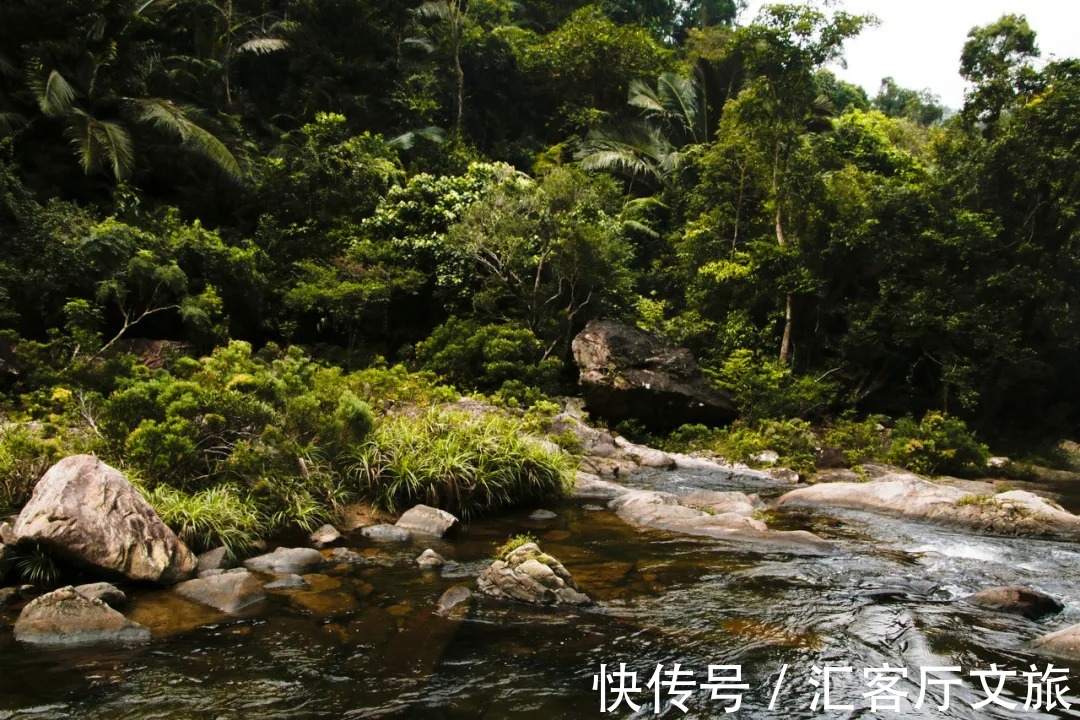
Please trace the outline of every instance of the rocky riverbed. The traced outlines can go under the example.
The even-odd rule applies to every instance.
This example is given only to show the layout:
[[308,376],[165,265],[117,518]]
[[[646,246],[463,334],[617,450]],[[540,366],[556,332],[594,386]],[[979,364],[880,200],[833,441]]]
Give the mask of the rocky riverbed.
[[[709,664],[740,664],[749,685],[743,707],[755,717],[820,717],[811,707],[815,665],[904,666],[912,673],[898,686],[915,699],[920,665],[957,665],[964,668],[949,718],[1017,717],[1002,707],[974,710],[982,690],[966,672],[996,665],[1019,671],[1053,662],[1067,667],[1079,643],[1067,628],[1080,621],[1080,552],[1069,538],[1007,536],[945,517],[878,505],[887,482],[919,487],[906,477],[818,491],[764,474],[697,461],[672,470],[646,467],[613,480],[582,476],[578,495],[563,504],[458,527],[436,513],[414,512],[404,538],[390,532],[344,532],[319,551],[309,546],[326,539],[295,536],[243,568],[203,570],[200,578],[169,587],[117,581],[128,597],[82,601],[74,589],[61,592],[59,607],[87,608],[123,638],[72,648],[26,642],[16,623],[32,604],[17,599],[0,613],[0,717],[184,718],[257,712],[264,717],[497,717],[576,718],[600,715],[591,680],[601,664],[628,663],[644,683],[657,664],[681,663],[704,679]],[[493,566],[495,546],[523,531],[536,537],[539,548]],[[937,499],[954,506],[996,511],[987,500],[962,501],[987,486],[965,484]],[[505,599],[509,588],[534,587],[541,599],[561,591],[575,603],[533,603]],[[690,717],[712,717],[717,710],[704,691],[689,699]],[[851,678],[837,686],[859,707],[866,688]],[[1026,687],[1019,677],[1006,683],[1006,698],[1023,705]],[[1057,513],[1077,509],[1079,498],[1065,495],[1047,505]],[[786,664],[786,679],[769,711],[778,670]],[[930,708],[907,707],[911,717],[942,717]],[[837,503],[840,490],[876,501]],[[953,485],[932,482],[927,498]],[[485,595],[483,576],[502,591]],[[1041,717],[1071,717],[1060,708]]]

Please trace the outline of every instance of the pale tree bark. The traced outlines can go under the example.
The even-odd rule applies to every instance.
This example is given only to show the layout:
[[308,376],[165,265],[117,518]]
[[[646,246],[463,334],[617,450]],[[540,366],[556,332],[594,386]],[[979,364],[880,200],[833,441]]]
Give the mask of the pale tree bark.
[[[778,245],[782,248],[787,245],[783,224],[783,216],[779,192],[778,182],[780,151],[780,145],[778,141],[775,148],[772,190],[773,197],[776,205],[776,220],[775,229]],[[793,312],[793,296],[790,292],[786,294],[785,311],[785,321],[779,357],[781,363],[787,365],[790,361]]]

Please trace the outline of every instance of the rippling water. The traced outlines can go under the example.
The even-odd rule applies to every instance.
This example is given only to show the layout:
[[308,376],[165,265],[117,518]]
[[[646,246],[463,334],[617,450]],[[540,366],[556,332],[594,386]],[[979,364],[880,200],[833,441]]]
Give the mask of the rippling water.
[[[433,546],[460,565],[441,574],[421,573],[410,562],[425,545],[377,550],[387,567],[340,568],[316,580],[317,591],[275,597],[253,617],[229,621],[164,593],[141,596],[131,614],[160,634],[152,645],[135,649],[44,650],[18,646],[7,628],[0,630],[0,718],[477,718],[722,717],[728,702],[712,701],[704,690],[690,696],[685,714],[664,695],[658,712],[645,685],[657,664],[679,663],[703,682],[708,665],[742,665],[746,690],[738,717],[766,718],[871,717],[861,670],[886,664],[910,669],[897,688],[909,694],[901,715],[916,718],[1019,718],[1080,717],[1080,670],[1068,698],[1075,708],[1041,712],[970,707],[985,696],[968,671],[998,666],[1022,672],[1048,661],[1025,650],[1027,643],[1049,630],[1080,622],[1080,550],[1072,543],[983,536],[859,513],[779,512],[775,526],[815,531],[840,546],[834,557],[805,557],[749,552],[737,545],[633,530],[609,512],[583,501],[561,506],[557,520],[536,524],[522,515],[471,525],[459,539]],[[550,610],[480,601],[462,619],[441,619],[430,612],[435,599],[452,584],[470,584],[499,542],[524,529],[538,535],[544,549],[560,559],[599,605],[592,609]],[[1007,584],[1033,585],[1063,600],[1064,613],[1042,622],[976,609],[956,599],[986,587]],[[640,711],[602,715],[592,680],[602,662],[638,672]],[[636,485],[680,492],[702,487],[777,495],[782,485],[740,486],[731,479],[653,472],[630,479]],[[933,701],[916,712],[920,666],[953,666],[965,669],[946,714]],[[814,665],[852,666],[858,674],[838,676],[833,702],[856,705],[851,711],[812,711]],[[1024,704],[1027,686],[1020,679],[1007,684],[1004,699]],[[779,670],[786,665],[784,680],[770,709]],[[353,549],[373,553],[375,546],[357,540]]]

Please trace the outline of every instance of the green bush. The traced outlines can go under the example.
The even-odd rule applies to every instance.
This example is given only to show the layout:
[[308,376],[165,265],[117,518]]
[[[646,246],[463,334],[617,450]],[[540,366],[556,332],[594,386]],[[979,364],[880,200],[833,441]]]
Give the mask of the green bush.
[[556,388],[562,364],[558,358],[548,356],[545,347],[530,330],[515,324],[483,324],[454,317],[433,331],[430,337],[417,345],[417,358],[423,369],[433,372],[442,379],[460,388],[489,393],[500,393],[507,397],[524,398],[534,397],[535,393],[528,392],[531,387],[551,393]]
[[571,476],[571,463],[569,456],[526,432],[522,421],[495,415],[478,416],[464,411],[433,409],[420,416],[399,415],[388,418],[379,424],[372,436],[354,455],[354,473],[361,491],[380,508],[394,512],[420,502],[448,510],[462,517],[473,517],[512,507],[542,503],[560,497],[567,487]]
[[843,453],[846,464],[851,467],[865,463],[884,460],[888,444],[887,435],[883,425],[887,418],[879,415],[871,415],[860,421],[848,414],[824,430],[824,441],[827,446],[840,449]]
[[[179,361],[174,375],[163,371],[146,380],[136,382],[106,399],[98,423],[109,455],[140,477],[149,495],[175,524],[203,547],[219,542],[242,547],[249,535],[265,534],[290,524],[312,529],[350,496],[341,472],[346,454],[369,435],[373,422],[372,409],[353,392],[340,370],[319,366],[295,347],[281,352],[272,347],[261,356],[254,356],[248,343],[234,342],[203,359]],[[222,516],[205,521],[209,507],[221,510]]]
[[986,470],[986,463],[990,456],[989,448],[978,441],[962,420],[938,411],[928,411],[917,424],[912,418],[900,419],[893,430],[890,449],[886,457],[888,462],[899,465],[921,474],[976,475]]
[[86,451],[86,442],[75,436],[48,437],[38,425],[26,424],[0,425],[0,515],[16,512],[28,501],[36,484],[52,465],[67,456]]
[[744,349],[733,352],[723,363],[716,375],[716,380],[733,394],[742,418],[752,421],[762,418],[812,417],[824,413],[834,400],[835,390],[834,386],[823,380],[794,375],[788,367],[777,361]]
[[760,465],[755,459],[756,455],[771,450],[779,454],[778,465],[789,468],[801,473],[813,472],[816,453],[816,439],[808,422],[798,419],[785,420],[766,420],[753,423],[737,421],[727,428],[718,432],[712,449],[726,459]]

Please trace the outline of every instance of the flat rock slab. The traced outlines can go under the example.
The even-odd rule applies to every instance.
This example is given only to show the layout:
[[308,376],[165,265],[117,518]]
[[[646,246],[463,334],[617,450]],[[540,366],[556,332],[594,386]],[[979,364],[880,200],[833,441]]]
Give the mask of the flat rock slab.
[[23,609],[14,627],[15,640],[31,644],[67,646],[104,643],[125,644],[148,642],[151,638],[150,629],[129,620],[100,600],[86,598],[69,586],[42,596],[30,602]]
[[530,520],[537,521],[548,521],[557,518],[557,514],[551,510],[540,509],[531,513],[528,517]]
[[866,483],[828,483],[797,489],[779,498],[776,504],[828,508],[832,507],[883,513],[918,520],[969,528],[1003,535],[1046,536],[1080,539],[1080,518],[1029,492],[1016,490],[994,495],[973,494],[952,486],[932,482],[909,473],[890,473]]
[[570,574],[561,563],[551,556],[541,551],[535,543],[526,543],[509,553],[505,558],[494,561],[478,578],[477,585],[479,591],[488,596],[540,605],[592,605],[592,600],[579,590]]
[[612,499],[632,491],[627,487],[617,483],[604,480],[591,473],[578,472],[575,477],[575,483],[571,492],[572,496],[576,498],[593,499]]
[[1043,592],[1022,586],[1005,586],[986,589],[966,598],[967,602],[977,606],[998,611],[1022,615],[1032,620],[1057,613],[1064,609],[1064,605],[1056,599]]
[[669,493],[635,490],[631,490],[608,503],[609,507],[615,510],[620,518],[632,525],[688,535],[755,544],[798,554],[823,555],[833,553],[834,545],[807,531],[778,531],[769,529],[766,524],[752,517],[754,506],[749,498],[741,493],[710,493],[705,497],[715,500],[725,512],[711,512],[684,504],[685,500]]
[[197,559],[171,529],[165,525],[139,491],[120,472],[91,455],[78,455],[63,459],[48,470],[36,486],[31,498],[16,520],[14,532],[20,542],[38,542],[57,554],[83,566],[140,581],[172,583],[195,575]]
[[393,525],[388,525],[384,524],[365,527],[360,530],[362,536],[377,542],[407,542],[412,539],[412,535],[407,529]]
[[311,548],[277,548],[274,552],[261,555],[244,561],[244,567],[254,571],[285,574],[289,573],[302,574],[309,573],[321,568],[326,562],[324,556],[316,550]]
[[183,597],[214,608],[228,614],[234,614],[264,600],[266,596],[261,582],[249,571],[225,572],[221,574],[187,581],[177,585],[174,590]]
[[444,537],[452,533],[459,524],[458,518],[443,510],[424,505],[417,505],[404,513],[394,525],[413,534],[431,535],[437,537]]

